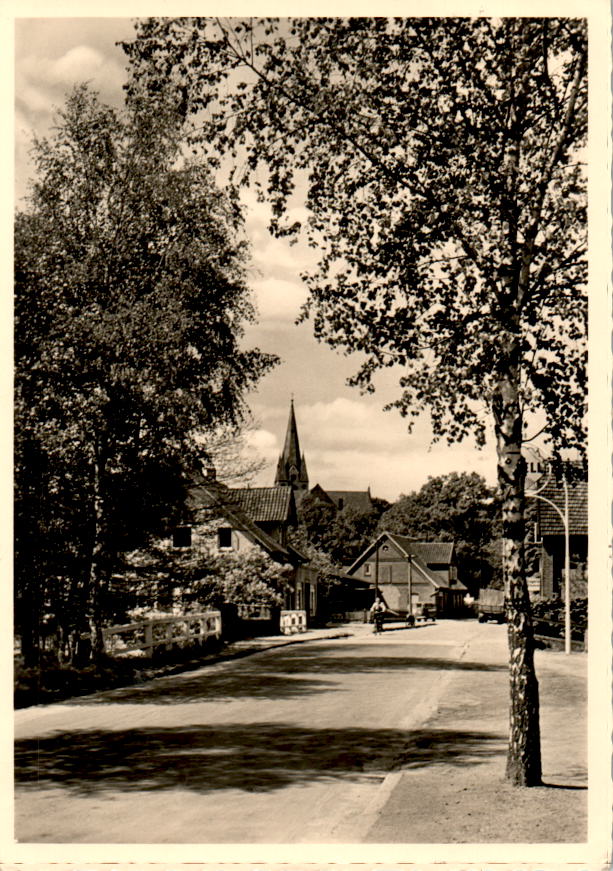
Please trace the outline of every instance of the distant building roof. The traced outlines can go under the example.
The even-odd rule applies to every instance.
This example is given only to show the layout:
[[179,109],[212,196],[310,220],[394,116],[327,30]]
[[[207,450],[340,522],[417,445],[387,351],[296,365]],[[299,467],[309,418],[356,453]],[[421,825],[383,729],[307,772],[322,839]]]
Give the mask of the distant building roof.
[[326,494],[334,503],[339,510],[350,508],[363,513],[369,512],[373,507],[372,499],[369,490],[365,491],[325,490]]
[[229,491],[229,498],[238,505],[241,510],[246,512],[254,522],[285,522],[293,516],[293,492],[291,488],[284,486],[275,487],[233,488]]
[[[587,478],[569,482],[568,487],[569,527],[570,534],[588,535],[588,485]],[[564,535],[564,530],[562,520],[555,509],[541,499],[537,499],[540,530],[541,536],[556,535]],[[538,494],[550,500],[564,513],[565,503],[563,482],[551,478]]]

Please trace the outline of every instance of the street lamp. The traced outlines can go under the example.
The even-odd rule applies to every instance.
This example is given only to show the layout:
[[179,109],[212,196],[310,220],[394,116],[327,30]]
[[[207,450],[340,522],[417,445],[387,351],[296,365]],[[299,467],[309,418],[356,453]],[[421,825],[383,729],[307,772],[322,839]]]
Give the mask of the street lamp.
[[565,652],[567,655],[571,653],[571,622],[570,599],[570,544],[569,521],[568,486],[567,482],[565,473],[562,479],[564,498],[564,512],[551,500],[541,495],[542,491],[547,485],[549,481],[548,475],[544,484],[537,490],[533,492],[527,491],[525,493],[526,497],[538,499],[546,503],[554,509],[562,521],[564,531],[565,551],[565,565],[564,569],[565,581]]

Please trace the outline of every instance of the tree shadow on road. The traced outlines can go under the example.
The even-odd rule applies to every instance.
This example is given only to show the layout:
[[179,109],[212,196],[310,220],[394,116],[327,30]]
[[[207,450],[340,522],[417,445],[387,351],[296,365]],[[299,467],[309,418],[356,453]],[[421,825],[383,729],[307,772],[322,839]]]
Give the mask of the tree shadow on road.
[[62,786],[77,794],[92,794],[107,791],[128,791],[185,789],[204,794],[228,788],[249,792],[265,792],[291,785],[326,780],[360,781],[395,770],[422,768],[426,766],[476,764],[504,752],[505,736],[487,732],[422,729],[412,731],[356,728],[336,729],[305,729],[283,724],[255,723],[167,728],[149,728],[114,731],[101,729],[58,732],[46,737],[17,741],[15,747],[15,778],[18,785],[24,787]]
[[508,672],[508,664],[503,664],[473,661],[458,660],[420,655],[418,651],[409,654],[387,655],[374,646],[366,648],[362,645],[343,645],[343,655],[335,655],[328,648],[318,645],[310,644],[308,650],[292,651],[286,653],[275,666],[275,673],[281,671],[287,674],[312,672],[317,673],[343,673],[377,671],[405,671],[414,670]]
[[334,655],[329,646],[309,645],[308,649],[292,650],[285,648],[247,659],[241,660],[240,669],[216,670],[207,666],[195,673],[185,673],[161,678],[144,683],[103,691],[91,696],[72,698],[71,705],[110,704],[187,704],[207,701],[216,702],[244,698],[256,698],[275,701],[331,691],[336,688],[336,682],[312,675],[340,675],[398,671],[408,674],[412,670],[506,672],[507,666],[485,663],[401,654],[396,657],[358,645],[343,646],[343,655]]
[[100,692],[92,696],[72,699],[70,703],[76,705],[84,705],[118,703],[162,705],[228,701],[243,698],[251,698],[276,701],[288,698],[295,698],[307,694],[327,692],[333,688],[333,683],[325,680],[278,675],[276,666],[273,673],[252,660],[249,664],[242,662],[239,670],[216,671],[207,668],[194,675],[175,675],[161,678],[144,683]]

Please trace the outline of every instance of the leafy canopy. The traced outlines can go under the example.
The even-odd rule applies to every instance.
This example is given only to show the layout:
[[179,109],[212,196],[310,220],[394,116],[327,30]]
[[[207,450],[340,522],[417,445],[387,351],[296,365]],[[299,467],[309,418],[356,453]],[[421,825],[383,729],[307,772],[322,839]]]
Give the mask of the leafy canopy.
[[128,112],[119,113],[101,103],[97,95],[82,85],[69,96],[49,138],[33,140],[35,175],[25,207],[15,218],[16,592],[24,600],[23,619],[43,606],[82,617],[87,613],[88,568],[94,547],[102,546],[109,554],[130,535],[145,531],[180,497],[180,476],[207,455],[207,435],[221,427],[235,428],[247,413],[243,395],[275,362],[275,358],[242,345],[244,325],[255,317],[246,280],[248,251],[236,198],[217,187],[203,155],[185,156],[181,118],[166,104],[134,100]]
[[[585,22],[577,19],[388,19],[384,18],[226,19],[181,18],[140,20],[135,41],[124,45],[132,63],[131,96],[171,89],[187,114],[194,113],[194,140],[234,158],[239,179],[254,182],[273,205],[272,231],[292,236],[302,229],[321,254],[317,268],[304,276],[311,293],[307,311],[313,315],[316,335],[334,345],[361,352],[364,360],[354,382],[371,390],[373,374],[381,367],[401,366],[399,410],[412,417],[428,406],[436,435],[458,440],[473,431],[481,442],[485,432],[484,409],[492,406],[502,377],[512,368],[519,387],[521,411],[541,410],[555,446],[582,447],[585,403],[586,247],[585,169],[582,160],[587,118],[587,38]],[[291,207],[301,189],[310,216],[303,227],[293,220]],[[267,176],[251,172],[265,165]]]

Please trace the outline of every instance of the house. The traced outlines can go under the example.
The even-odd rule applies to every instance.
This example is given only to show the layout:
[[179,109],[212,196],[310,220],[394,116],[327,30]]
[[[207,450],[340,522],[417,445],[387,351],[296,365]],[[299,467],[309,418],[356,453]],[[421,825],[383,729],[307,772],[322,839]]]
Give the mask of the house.
[[384,531],[357,559],[347,570],[347,575],[362,580],[370,581],[374,593],[381,596],[390,610],[406,615],[409,611],[408,604],[410,595],[412,603],[411,613],[416,613],[425,605],[430,606],[438,616],[451,616],[462,608],[467,589],[457,576],[454,542],[431,542],[415,541],[406,537]]
[[287,544],[289,530],[297,525],[297,514],[293,489],[285,486],[273,486],[275,487],[233,488],[228,492],[232,502],[262,530],[284,546]]
[[281,487],[231,489],[217,481],[214,469],[208,469],[205,476],[199,476],[188,492],[185,523],[175,528],[172,534],[172,547],[189,547],[210,546],[211,536],[215,536],[215,546],[220,553],[247,552],[254,547],[261,548],[273,561],[292,567],[291,588],[287,593],[284,608],[291,610],[306,610],[307,621],[317,613],[317,574],[308,564],[308,558],[288,543],[288,528],[296,523],[296,510],[292,490]]
[[[544,597],[563,596],[564,588],[565,540],[563,518],[565,511],[565,495],[563,482],[550,474],[537,497],[537,520],[536,537],[541,549],[539,570],[540,578],[540,595]],[[573,464],[573,473],[567,485],[568,503],[571,597],[587,595],[588,525],[588,485],[587,476],[578,464]]]

